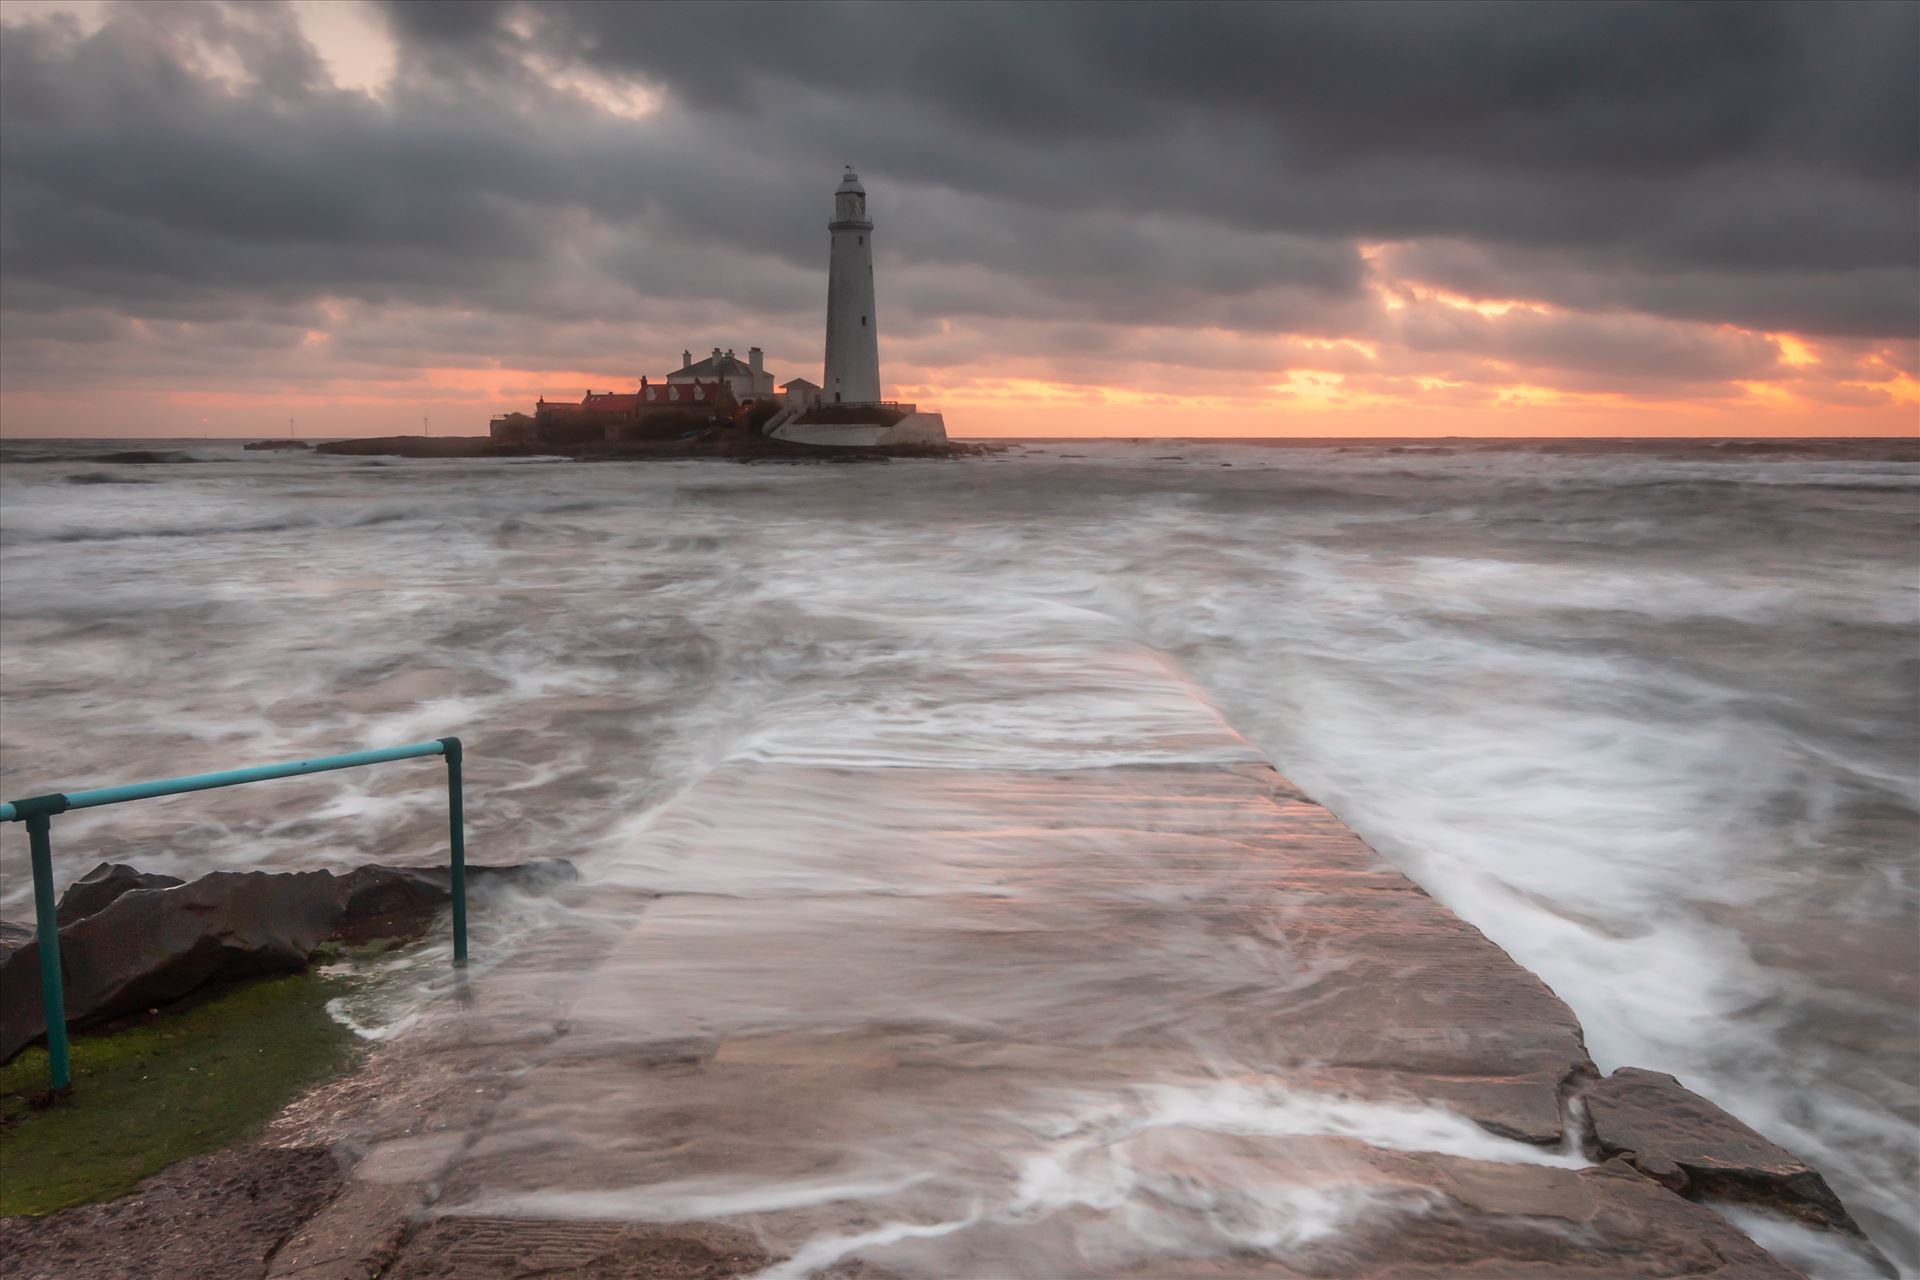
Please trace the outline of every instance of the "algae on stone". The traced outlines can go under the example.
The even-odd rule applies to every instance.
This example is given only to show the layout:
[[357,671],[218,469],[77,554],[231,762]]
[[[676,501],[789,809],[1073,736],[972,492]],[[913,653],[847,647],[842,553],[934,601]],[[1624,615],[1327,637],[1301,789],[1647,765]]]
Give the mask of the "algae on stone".
[[47,1088],[46,1049],[31,1048],[0,1070],[0,1215],[37,1215],[122,1194],[175,1161],[240,1140],[260,1127],[301,1091],[348,1066],[358,1041],[325,1011],[328,1000],[342,993],[346,980],[312,971],[244,983],[200,1003],[118,1030],[78,1035],[72,1041],[73,1094],[49,1108],[36,1109],[30,1100]]

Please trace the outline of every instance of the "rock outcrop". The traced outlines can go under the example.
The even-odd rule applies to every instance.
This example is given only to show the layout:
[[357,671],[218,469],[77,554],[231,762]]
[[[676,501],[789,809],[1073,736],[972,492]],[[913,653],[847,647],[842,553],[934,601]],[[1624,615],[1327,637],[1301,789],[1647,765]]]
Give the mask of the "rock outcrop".
[[[351,943],[379,938],[410,937],[424,930],[435,915],[451,901],[450,869],[444,865],[417,867],[361,866],[338,878],[344,905],[330,938]],[[479,890],[490,884],[508,883],[524,891],[543,892],[579,878],[574,866],[565,860],[550,859],[509,866],[468,866],[469,888]]]
[[186,453],[174,451],[129,450],[90,455],[93,461],[118,464],[148,464],[189,463],[198,461]]
[[34,929],[9,921],[0,920],[0,963],[4,963],[7,958],[15,951],[34,942],[36,936]]
[[[101,864],[63,898],[60,937],[68,1025],[76,1030],[179,999],[210,983],[299,970],[322,943],[417,935],[451,898],[446,867],[362,867],[340,876],[329,872],[216,872],[185,885],[168,877],[146,877],[130,867]],[[46,1031],[39,995],[39,949],[21,944],[0,957],[0,1063],[9,1060]],[[476,887],[506,882],[537,891],[578,877],[569,862],[545,860],[511,867],[468,867],[469,881]],[[103,899],[98,910],[82,911],[83,904]],[[71,923],[63,912],[73,903]]]
[[144,873],[128,865],[102,862],[70,886],[60,899],[56,909],[56,919],[61,928],[104,909],[124,893],[137,889],[167,888],[184,884],[179,878],[156,873]]
[[1876,1251],[1819,1172],[1667,1074],[1628,1067],[1593,1082],[1583,1093],[1596,1152],[1603,1160],[1616,1158],[1688,1199],[1743,1203],[1789,1215],[1814,1226],[1847,1234],[1855,1246],[1879,1262],[1888,1277],[1897,1273]]
[[319,454],[358,456],[380,455],[425,458],[469,458],[487,456],[495,446],[488,437],[452,437],[395,436],[337,440],[322,442],[313,451]]

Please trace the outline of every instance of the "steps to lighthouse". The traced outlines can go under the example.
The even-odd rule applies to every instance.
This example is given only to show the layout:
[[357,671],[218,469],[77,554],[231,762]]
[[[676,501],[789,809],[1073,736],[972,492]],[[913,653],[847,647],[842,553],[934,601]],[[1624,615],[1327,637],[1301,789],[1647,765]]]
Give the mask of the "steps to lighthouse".
[[948,440],[942,414],[917,411],[889,423],[866,423],[852,422],[814,423],[789,420],[772,425],[768,434],[778,439],[805,444],[847,447],[942,444]]

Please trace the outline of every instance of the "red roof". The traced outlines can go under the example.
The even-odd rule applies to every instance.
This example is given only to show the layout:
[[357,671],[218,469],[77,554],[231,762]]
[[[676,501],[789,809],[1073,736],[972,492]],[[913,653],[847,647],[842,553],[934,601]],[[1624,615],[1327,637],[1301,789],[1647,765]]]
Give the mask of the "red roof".
[[725,382],[675,383],[654,383],[631,392],[587,392],[579,403],[541,400],[537,409],[542,413],[567,415],[587,412],[619,414],[684,405],[690,407],[711,405],[731,394]]

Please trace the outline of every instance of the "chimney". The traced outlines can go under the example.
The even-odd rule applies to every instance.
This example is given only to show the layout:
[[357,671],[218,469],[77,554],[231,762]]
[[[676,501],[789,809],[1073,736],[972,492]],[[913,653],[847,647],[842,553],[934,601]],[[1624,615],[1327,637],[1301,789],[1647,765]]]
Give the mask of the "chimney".
[[644,390],[649,385],[648,376],[643,374],[641,380],[641,386]]
[[712,348],[711,358],[716,362],[721,358],[721,349],[717,346]]
[[762,349],[757,346],[749,347],[748,362],[757,386],[764,373]]
[[689,350],[683,350],[682,357],[683,362],[682,367],[684,368],[692,364],[691,358],[691,354]]

